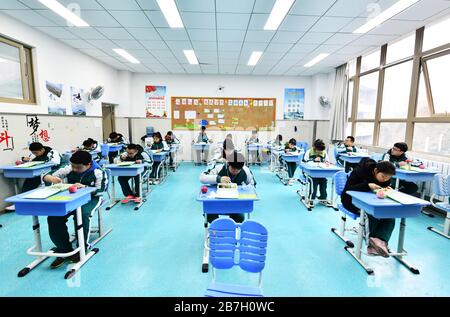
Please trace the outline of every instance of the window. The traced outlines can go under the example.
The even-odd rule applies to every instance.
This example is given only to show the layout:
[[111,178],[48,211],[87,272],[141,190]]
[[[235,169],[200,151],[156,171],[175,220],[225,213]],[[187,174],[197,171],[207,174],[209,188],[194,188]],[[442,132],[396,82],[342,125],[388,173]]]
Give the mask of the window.
[[416,123],[414,127],[413,149],[416,151],[427,152],[442,155],[450,155],[450,123]]
[[366,144],[370,145],[373,143],[373,139],[374,123],[372,122],[358,122],[356,125],[355,137],[357,140],[358,144]]
[[450,43],[450,32],[447,30],[450,30],[450,18],[433,25],[425,27],[424,39],[423,46],[423,51],[426,51],[442,45]]
[[357,119],[374,119],[375,115],[377,96],[378,86],[379,72],[375,72],[364,76],[360,78],[360,86],[358,104],[358,108]]
[[350,119],[352,115],[352,103],[353,99],[354,83],[355,82],[351,81],[349,83],[348,90],[347,107],[347,118]]
[[387,51],[386,64],[388,64],[404,58],[412,56],[414,54],[415,38],[415,34],[413,34],[403,39],[388,45]]
[[390,148],[395,142],[404,141],[405,139],[406,127],[406,123],[383,122],[380,124],[379,147]]
[[426,62],[427,64],[433,102],[434,110],[434,114],[450,115],[450,104],[449,93],[448,76],[450,73],[450,54],[433,59]]
[[366,56],[362,57],[361,69],[361,73],[372,69],[377,68],[380,66],[380,57],[381,51],[379,50],[376,51]]
[[34,85],[33,81],[31,57],[31,49],[20,44],[0,37],[0,102],[25,103],[35,103]]
[[348,63],[348,74],[350,78],[356,75],[356,60],[353,60]]
[[410,61],[385,69],[385,76],[383,93],[381,118],[399,118],[406,119],[408,112],[411,83],[412,69],[412,61]]

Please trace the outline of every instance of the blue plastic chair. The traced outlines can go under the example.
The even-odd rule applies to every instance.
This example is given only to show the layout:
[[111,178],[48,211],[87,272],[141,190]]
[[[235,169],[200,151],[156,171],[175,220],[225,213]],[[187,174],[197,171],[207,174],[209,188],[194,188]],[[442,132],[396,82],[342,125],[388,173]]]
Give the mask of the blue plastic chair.
[[[338,202],[337,205],[338,210],[342,212],[343,214],[341,218],[340,230],[333,228],[330,230],[334,233],[348,245],[346,246],[353,248],[355,244],[345,237],[345,231],[353,231],[353,229],[346,229],[346,224],[347,216],[354,220],[358,219],[359,215],[355,214],[348,210],[343,206],[341,202]],[[347,181],[350,174],[343,171],[339,171],[341,172],[336,173],[334,177],[335,191],[338,197],[342,195]]]
[[[261,281],[262,271],[265,266],[268,233],[266,228],[258,222],[250,220],[246,220],[241,224],[236,224],[233,219],[225,218],[220,218],[213,221],[208,229],[209,235],[209,247],[210,251],[209,256],[210,262],[213,268],[213,280],[207,289],[205,295],[207,297],[262,297]],[[220,283],[216,282],[216,269],[230,269],[238,265],[242,270],[252,273],[259,273],[259,279],[258,286],[254,286]],[[236,253],[239,252],[238,260],[236,260]]]
[[101,152],[100,154],[101,158],[99,162],[99,165],[102,166],[109,163],[109,157],[108,159],[109,149],[109,145],[105,143],[106,144],[100,144]]
[[338,160],[338,150],[337,146],[334,146],[333,152],[334,158],[334,160],[336,164],[337,165],[341,167],[343,167],[343,163],[342,165]]
[[306,142],[297,142],[297,145],[296,146],[302,149],[306,152],[308,148],[308,143]]
[[[436,174],[433,181],[433,193],[430,198],[430,201],[434,207],[446,213],[446,218],[445,218],[443,231],[439,231],[433,227],[428,227],[428,229],[445,237],[450,240],[450,175]],[[435,203],[434,200],[436,196],[443,196],[447,202],[439,202]]]

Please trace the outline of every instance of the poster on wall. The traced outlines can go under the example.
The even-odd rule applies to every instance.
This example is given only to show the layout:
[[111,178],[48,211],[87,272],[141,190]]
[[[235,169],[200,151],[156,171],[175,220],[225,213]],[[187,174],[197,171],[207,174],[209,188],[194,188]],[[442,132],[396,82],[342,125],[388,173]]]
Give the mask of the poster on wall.
[[48,108],[48,113],[51,115],[66,115],[66,105],[64,105],[63,90],[63,84],[59,83],[54,83],[46,80],[46,101]]
[[72,86],[71,89],[71,101],[72,111],[73,115],[78,116],[86,116],[86,103],[84,99],[84,93],[83,89],[80,89]]
[[284,120],[303,120],[304,118],[305,88],[286,88],[284,98]]
[[[166,97],[166,86],[145,86],[146,113],[146,118],[167,118]],[[186,104],[186,99],[182,99],[183,104]],[[192,98],[190,101],[192,105]]]

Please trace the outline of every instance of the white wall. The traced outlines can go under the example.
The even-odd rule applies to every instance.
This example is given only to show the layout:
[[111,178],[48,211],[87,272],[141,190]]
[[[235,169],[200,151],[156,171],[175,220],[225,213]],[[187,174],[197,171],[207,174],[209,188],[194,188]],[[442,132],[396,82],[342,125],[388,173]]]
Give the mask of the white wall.
[[47,105],[45,104],[46,92],[45,84],[46,80],[64,84],[64,93],[69,115],[71,113],[70,106],[70,85],[88,90],[95,86],[100,85],[105,86],[105,92],[102,98],[87,106],[87,115],[97,116],[101,116],[101,102],[117,103],[121,96],[117,78],[118,71],[83,53],[43,33],[20,22],[9,16],[0,13],[0,33],[5,36],[33,47],[35,80],[37,97],[37,105],[22,105],[16,104],[0,103],[0,112],[35,113],[47,113]]

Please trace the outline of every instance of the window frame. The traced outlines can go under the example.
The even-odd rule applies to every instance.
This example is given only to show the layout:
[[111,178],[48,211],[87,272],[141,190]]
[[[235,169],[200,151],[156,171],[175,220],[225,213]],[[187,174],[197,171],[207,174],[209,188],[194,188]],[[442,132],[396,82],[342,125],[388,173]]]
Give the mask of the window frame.
[[19,51],[21,81],[23,98],[21,99],[2,97],[0,94],[0,103],[4,103],[27,104],[36,105],[36,94],[34,77],[33,64],[33,57],[32,48],[23,44],[9,39],[2,36],[0,36],[0,43],[1,43],[15,47],[20,50]]

